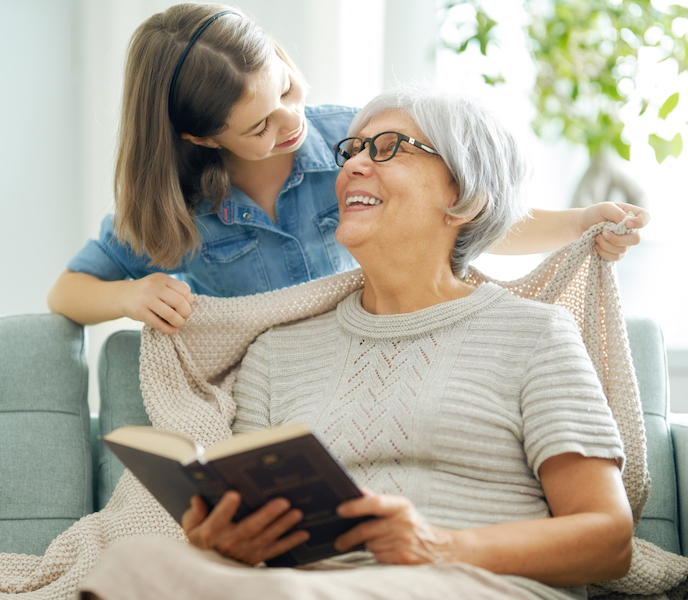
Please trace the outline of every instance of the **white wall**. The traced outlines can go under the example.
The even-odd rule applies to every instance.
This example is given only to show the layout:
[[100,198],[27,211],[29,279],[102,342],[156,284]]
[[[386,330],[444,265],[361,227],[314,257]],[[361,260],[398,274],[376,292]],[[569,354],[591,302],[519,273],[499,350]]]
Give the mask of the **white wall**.
[[80,248],[82,216],[78,196],[77,125],[72,60],[72,20],[70,0],[38,0],[31,2],[0,2],[0,21],[4,24],[0,44],[0,183],[0,315],[45,310],[44,298],[52,282],[64,267],[64,258]]

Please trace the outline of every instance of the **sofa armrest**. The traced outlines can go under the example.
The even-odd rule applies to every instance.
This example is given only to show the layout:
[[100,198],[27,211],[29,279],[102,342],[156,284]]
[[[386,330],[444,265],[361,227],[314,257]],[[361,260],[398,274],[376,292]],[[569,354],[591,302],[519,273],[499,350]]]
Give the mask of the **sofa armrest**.
[[681,550],[683,555],[688,555],[688,414],[679,414],[673,413],[670,418],[672,439],[675,455],[676,470],[678,489],[680,533]]
[[11,316],[0,318],[0,491],[0,552],[13,552],[41,555],[56,536],[92,510],[92,469],[89,420],[87,399],[88,375],[85,352],[86,339],[83,327],[62,316],[49,314]]
[[657,323],[647,318],[630,317],[626,319],[629,343],[638,383],[643,410],[647,443],[647,464],[652,483],[648,499],[643,511],[642,518],[636,530],[636,535],[668,551],[680,553],[680,533],[677,497],[676,469],[669,425],[667,419],[668,405],[667,365],[662,332]]

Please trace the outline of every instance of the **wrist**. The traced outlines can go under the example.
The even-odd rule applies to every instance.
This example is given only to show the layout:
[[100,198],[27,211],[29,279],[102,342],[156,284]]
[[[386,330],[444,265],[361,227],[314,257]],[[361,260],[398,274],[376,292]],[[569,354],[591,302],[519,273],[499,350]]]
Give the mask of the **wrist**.
[[586,220],[586,208],[574,208],[570,210],[572,214],[572,218],[569,219],[570,231],[567,243],[570,243],[577,240],[591,227],[593,223],[588,223]]
[[133,280],[119,280],[111,282],[113,292],[110,296],[112,302],[111,309],[113,312],[115,318],[125,317],[134,318],[130,305],[130,291],[134,282]]
[[475,530],[467,529],[469,530],[457,530],[449,532],[450,540],[447,546],[448,555],[444,562],[460,562],[476,566],[483,566],[482,562],[482,552],[479,540],[479,536],[477,536]]

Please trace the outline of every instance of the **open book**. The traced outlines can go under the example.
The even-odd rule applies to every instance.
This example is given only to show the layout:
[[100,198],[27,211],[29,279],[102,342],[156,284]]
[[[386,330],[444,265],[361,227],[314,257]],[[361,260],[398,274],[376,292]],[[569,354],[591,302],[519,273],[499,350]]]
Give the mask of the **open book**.
[[191,495],[200,494],[211,510],[227,490],[237,490],[243,499],[234,520],[238,521],[259,508],[272,498],[284,497],[304,513],[304,519],[295,527],[309,530],[310,539],[286,553],[267,562],[268,566],[296,566],[338,554],[333,545],[335,538],[364,519],[342,519],[336,513],[336,507],[342,502],[363,495],[343,469],[305,425],[292,424],[245,434],[238,434],[204,450],[189,437],[181,433],[144,426],[127,426],[118,428],[103,437],[104,442],[178,522],[189,507]]

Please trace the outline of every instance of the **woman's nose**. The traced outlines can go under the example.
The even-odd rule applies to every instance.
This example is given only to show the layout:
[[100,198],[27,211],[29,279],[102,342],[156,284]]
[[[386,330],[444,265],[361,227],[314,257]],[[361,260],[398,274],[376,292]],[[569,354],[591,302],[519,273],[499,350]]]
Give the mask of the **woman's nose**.
[[279,131],[280,134],[285,135],[296,133],[302,125],[304,119],[303,112],[300,105],[291,107],[283,106],[281,110],[283,118],[282,119],[282,124]]
[[374,168],[374,161],[370,158],[369,145],[367,145],[354,156],[344,162],[343,169],[349,177],[366,177],[370,175]]

